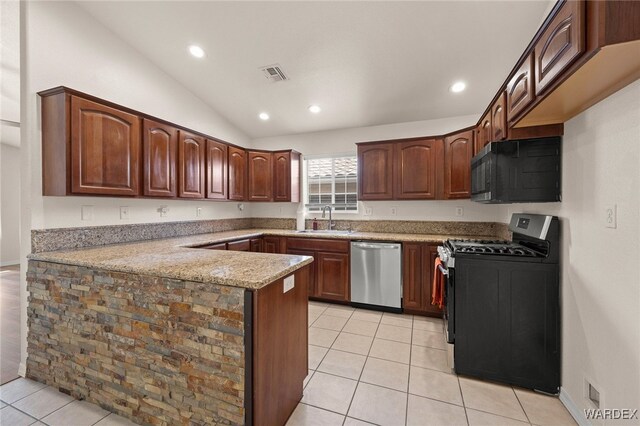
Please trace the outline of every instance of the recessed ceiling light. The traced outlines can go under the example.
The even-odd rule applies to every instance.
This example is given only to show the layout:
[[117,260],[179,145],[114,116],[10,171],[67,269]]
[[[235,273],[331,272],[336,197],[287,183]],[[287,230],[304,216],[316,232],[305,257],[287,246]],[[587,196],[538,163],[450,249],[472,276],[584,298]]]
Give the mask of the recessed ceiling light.
[[450,91],[454,93],[458,93],[463,91],[466,87],[466,85],[464,82],[460,81],[457,81],[459,82],[455,82],[450,88]]
[[316,114],[320,112],[321,110],[321,108],[317,105],[310,105],[308,108],[308,110],[312,113]]
[[191,45],[190,47],[189,45],[189,51],[194,57],[201,58],[205,56],[205,54],[204,50],[200,47],[195,45]]
[[259,114],[259,118],[264,121],[269,120],[270,116],[265,112],[263,112]]

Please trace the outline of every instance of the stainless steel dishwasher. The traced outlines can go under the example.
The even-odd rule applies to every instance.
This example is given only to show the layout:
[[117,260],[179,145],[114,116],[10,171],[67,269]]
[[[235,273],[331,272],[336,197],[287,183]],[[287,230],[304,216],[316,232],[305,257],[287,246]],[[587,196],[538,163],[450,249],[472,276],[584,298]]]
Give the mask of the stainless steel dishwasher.
[[396,243],[355,241],[351,243],[351,302],[355,305],[367,305],[371,307],[385,308],[384,310],[401,311],[402,287],[401,254],[401,243]]

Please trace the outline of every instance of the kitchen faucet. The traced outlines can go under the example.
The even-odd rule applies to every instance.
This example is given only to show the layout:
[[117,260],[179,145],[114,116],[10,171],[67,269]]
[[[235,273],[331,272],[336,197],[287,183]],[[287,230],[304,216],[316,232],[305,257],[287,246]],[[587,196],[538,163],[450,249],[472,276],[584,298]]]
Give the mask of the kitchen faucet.
[[327,206],[322,207],[322,218],[325,218],[325,213],[328,208],[329,214],[329,220],[327,229],[330,230],[332,230],[335,224],[333,223],[332,218],[332,209],[330,205],[325,205]]

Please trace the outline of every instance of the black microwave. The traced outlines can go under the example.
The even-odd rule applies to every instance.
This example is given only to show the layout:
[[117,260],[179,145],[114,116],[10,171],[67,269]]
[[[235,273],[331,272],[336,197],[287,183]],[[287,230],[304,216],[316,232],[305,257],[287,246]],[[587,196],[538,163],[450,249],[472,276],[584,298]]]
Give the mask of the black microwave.
[[491,143],[483,148],[471,161],[471,201],[487,203],[557,202],[561,200],[561,137],[541,138],[505,141]]

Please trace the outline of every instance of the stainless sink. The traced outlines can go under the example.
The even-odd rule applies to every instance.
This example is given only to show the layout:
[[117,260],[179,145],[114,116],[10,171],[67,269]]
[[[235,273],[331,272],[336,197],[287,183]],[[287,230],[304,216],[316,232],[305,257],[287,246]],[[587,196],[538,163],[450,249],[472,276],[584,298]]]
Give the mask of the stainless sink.
[[309,234],[324,234],[343,235],[347,235],[353,233],[353,231],[345,230],[303,230],[299,231],[295,231],[298,233]]

